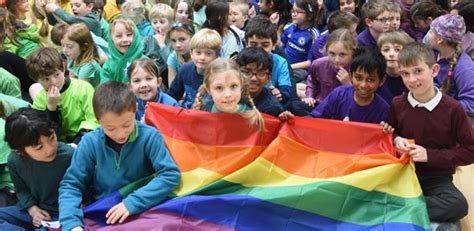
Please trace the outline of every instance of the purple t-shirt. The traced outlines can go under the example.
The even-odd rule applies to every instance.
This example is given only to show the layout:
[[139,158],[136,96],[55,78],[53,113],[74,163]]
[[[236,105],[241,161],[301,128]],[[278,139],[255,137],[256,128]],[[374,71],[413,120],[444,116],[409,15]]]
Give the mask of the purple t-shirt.
[[360,106],[353,100],[354,90],[353,85],[346,85],[344,86],[340,86],[333,90],[330,95],[323,100],[310,114],[313,117],[340,120],[346,120],[359,122],[376,123],[387,120],[389,109],[389,105],[380,96],[376,94],[372,102],[366,106]]
[[[454,69],[453,75],[453,79],[451,87],[447,94],[455,99],[459,101],[469,115],[474,115],[474,63],[468,55],[464,52],[462,52]],[[447,77],[449,66],[449,60],[445,59],[441,59],[437,61],[440,66],[440,70],[435,80],[435,86],[441,89],[443,84],[444,79]]]
[[[329,62],[329,58],[327,56],[318,59],[314,61],[309,68],[307,82],[306,93],[305,91],[306,97],[311,97],[315,99],[319,102],[323,100],[337,87],[341,85],[340,81],[338,80],[336,76],[339,70],[338,68],[333,65]],[[350,74],[349,67],[345,68]]]
[[316,39],[312,46],[308,55],[308,58],[311,62],[319,58],[326,56],[324,53],[324,48],[330,35],[329,31],[327,30],[323,32],[322,32],[320,36]]
[[365,29],[365,30],[360,33],[357,37],[358,44],[361,46],[371,47],[372,48],[376,48],[377,46],[377,42],[374,37],[370,34],[370,32],[368,28]]
[[387,74],[386,74],[384,83],[383,84],[377,91],[377,95],[378,93],[390,106],[392,99],[396,96],[398,96],[408,92],[408,90],[404,84],[402,79],[401,76],[391,76]]

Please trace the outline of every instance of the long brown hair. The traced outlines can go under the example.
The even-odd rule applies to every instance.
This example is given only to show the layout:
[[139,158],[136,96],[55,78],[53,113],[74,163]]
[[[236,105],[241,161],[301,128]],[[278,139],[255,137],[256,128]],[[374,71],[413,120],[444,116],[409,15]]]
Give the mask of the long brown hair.
[[4,42],[5,38],[9,38],[14,45],[19,46],[20,44],[16,38],[15,33],[15,29],[14,24],[16,20],[14,15],[11,14],[8,10],[4,8],[0,8],[0,42],[1,40],[0,47],[0,51],[3,50]]
[[86,25],[82,23],[76,23],[69,26],[65,33],[63,37],[77,43],[81,52],[79,56],[74,60],[74,66],[78,66],[84,63],[92,62],[90,61],[94,60],[99,61],[99,57],[96,45],[93,39],[90,31]]

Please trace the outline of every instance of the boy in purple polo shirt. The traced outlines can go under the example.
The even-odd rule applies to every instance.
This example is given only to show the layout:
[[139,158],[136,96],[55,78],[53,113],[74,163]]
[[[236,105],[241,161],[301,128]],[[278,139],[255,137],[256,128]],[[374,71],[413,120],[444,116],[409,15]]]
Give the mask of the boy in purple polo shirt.
[[390,25],[390,15],[389,8],[388,4],[374,1],[371,1],[364,4],[362,10],[364,17],[364,21],[366,25],[366,29],[360,33],[357,37],[358,42],[360,46],[365,46],[373,48],[377,48],[377,40],[382,32],[389,31]]
[[[427,45],[412,43],[403,48],[398,55],[398,60],[400,67],[400,72],[404,83],[410,92],[394,98],[391,105],[388,122],[394,129],[394,144],[398,153],[407,153],[412,157],[415,164],[417,176],[426,200],[427,208],[433,230],[460,230],[458,221],[468,213],[468,205],[465,197],[455,186],[452,181],[456,166],[473,164],[474,160],[474,134],[467,116],[461,104],[452,98],[444,94],[437,88],[433,86],[434,79],[440,70],[440,66],[436,64],[433,52]],[[409,143],[407,139],[415,139],[415,144]]]
[[335,88],[310,114],[312,117],[361,122],[374,123],[379,123],[386,120],[388,114],[389,106],[382,97],[376,94],[377,89],[382,85],[384,79],[386,67],[386,62],[383,56],[376,49],[368,49],[363,51],[353,59],[351,66],[351,78],[352,85],[345,85]]

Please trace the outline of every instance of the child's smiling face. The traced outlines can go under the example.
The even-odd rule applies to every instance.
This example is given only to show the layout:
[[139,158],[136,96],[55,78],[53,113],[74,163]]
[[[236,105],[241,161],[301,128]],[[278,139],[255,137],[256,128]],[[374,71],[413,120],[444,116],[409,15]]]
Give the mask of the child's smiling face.
[[226,71],[218,73],[214,73],[208,87],[208,92],[212,99],[217,109],[222,112],[229,113],[235,113],[238,108],[238,104],[241,98],[242,89],[242,85],[240,75],[235,71]]
[[352,84],[354,89],[354,98],[357,104],[364,106],[370,104],[374,98],[377,90],[382,84],[381,78],[375,73],[369,73],[364,70],[360,68],[352,72],[351,79]]
[[126,52],[132,43],[134,35],[134,32],[127,29],[123,23],[117,23],[114,27],[111,34],[112,40],[117,50],[123,54],[126,53]]

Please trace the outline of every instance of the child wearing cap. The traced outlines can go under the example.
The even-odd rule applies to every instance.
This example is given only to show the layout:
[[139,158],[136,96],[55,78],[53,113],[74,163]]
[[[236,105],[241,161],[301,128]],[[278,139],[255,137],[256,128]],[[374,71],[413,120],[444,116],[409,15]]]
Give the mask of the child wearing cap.
[[462,38],[465,33],[466,29],[465,23],[463,17],[458,15],[445,14],[432,21],[429,31],[422,41],[438,52],[437,62],[440,67],[440,71],[435,79],[435,85],[441,88],[443,92],[459,101],[470,117],[474,117],[474,63],[468,55],[462,51]]

